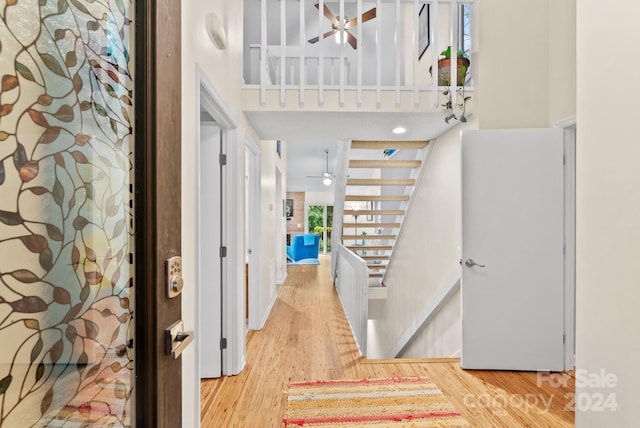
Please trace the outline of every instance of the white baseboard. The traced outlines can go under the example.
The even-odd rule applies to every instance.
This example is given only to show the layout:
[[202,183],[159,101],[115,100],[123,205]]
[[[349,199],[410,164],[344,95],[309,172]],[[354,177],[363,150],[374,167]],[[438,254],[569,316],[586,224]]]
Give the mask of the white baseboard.
[[276,285],[283,285],[285,282],[287,278],[288,274],[286,271],[284,274],[284,277],[276,280]]
[[274,294],[274,295],[267,309],[264,314],[263,318],[261,321],[257,330],[262,330],[267,321],[271,311],[277,299],[277,294]]

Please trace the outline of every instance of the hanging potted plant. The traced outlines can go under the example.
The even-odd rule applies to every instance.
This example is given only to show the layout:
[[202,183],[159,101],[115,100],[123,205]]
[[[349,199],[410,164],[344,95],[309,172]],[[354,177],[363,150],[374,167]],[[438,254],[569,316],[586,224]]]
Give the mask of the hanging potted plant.
[[[451,46],[448,46],[447,49],[441,52],[442,57],[438,61],[438,86],[450,86],[451,82],[450,76],[451,58]],[[464,86],[466,76],[470,65],[470,61],[467,54],[464,50],[457,50],[457,86]],[[432,67],[430,67],[429,71],[432,75]]]

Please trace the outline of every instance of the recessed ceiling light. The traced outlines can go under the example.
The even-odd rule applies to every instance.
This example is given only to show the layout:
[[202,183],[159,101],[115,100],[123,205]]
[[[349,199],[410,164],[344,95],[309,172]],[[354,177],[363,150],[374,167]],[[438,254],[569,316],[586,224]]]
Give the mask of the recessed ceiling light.
[[406,132],[406,128],[402,127],[403,126],[399,126],[395,128],[394,128],[392,132],[395,134],[404,134]]

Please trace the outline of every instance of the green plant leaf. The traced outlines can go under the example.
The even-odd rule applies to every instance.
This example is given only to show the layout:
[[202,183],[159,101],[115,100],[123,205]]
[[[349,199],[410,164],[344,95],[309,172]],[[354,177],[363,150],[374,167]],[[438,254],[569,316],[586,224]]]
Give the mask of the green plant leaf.
[[35,362],[39,356],[42,350],[43,346],[43,341],[39,337],[38,340],[34,346],[31,351],[30,359],[31,363]]
[[45,53],[41,53],[41,58],[48,69],[54,73],[62,77],[67,77],[63,69],[60,64],[52,55]]
[[46,393],[43,399],[42,398],[40,409],[41,407],[41,414],[44,415],[47,411],[51,405],[53,401],[54,390],[52,386]]
[[36,381],[37,382],[43,377],[45,368],[43,363],[42,362],[38,364],[35,377]]
[[18,62],[16,62],[15,67],[16,67],[16,71],[24,78],[30,81],[35,81],[35,79],[33,75],[29,69],[24,65]]
[[8,375],[0,381],[0,394],[4,394],[6,392],[10,385],[12,381],[12,375]]
[[50,271],[53,267],[53,256],[52,252],[50,248],[46,249],[40,253],[39,258],[39,262],[43,269],[47,271]]
[[63,235],[59,228],[57,226],[50,224],[46,224],[47,232],[52,240],[58,242],[62,241],[63,239]]
[[[4,224],[12,226],[15,225],[19,225],[23,223],[23,220],[21,216],[17,213],[6,211],[4,211],[0,210],[0,222],[4,223]],[[1,162],[0,165],[2,165]]]
[[10,275],[17,280],[21,282],[29,284],[30,283],[34,283],[39,281],[40,279],[36,274],[30,271],[25,269],[20,269],[22,270],[17,270],[11,273]]

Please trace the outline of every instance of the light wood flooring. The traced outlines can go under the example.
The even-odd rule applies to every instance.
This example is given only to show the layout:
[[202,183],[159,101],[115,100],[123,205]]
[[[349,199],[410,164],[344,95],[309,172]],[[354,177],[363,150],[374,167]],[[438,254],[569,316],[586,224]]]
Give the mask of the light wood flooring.
[[565,387],[553,387],[545,380],[538,386],[536,373],[495,371],[465,371],[460,368],[458,359],[426,360],[368,360],[360,357],[330,277],[330,258],[323,257],[320,266],[289,266],[287,282],[278,288],[278,298],[263,330],[248,333],[247,364],[241,375],[205,380],[201,383],[202,428],[237,427],[250,428],[281,427],[286,407],[285,393],[289,381],[378,378],[398,376],[426,376],[432,379],[473,427],[573,427],[574,412],[564,406],[570,406],[574,387],[573,377],[569,376]]

